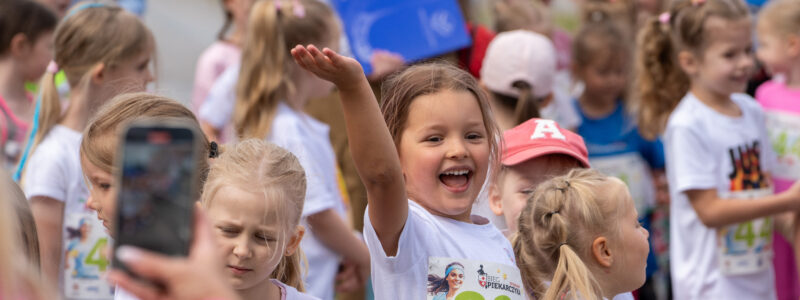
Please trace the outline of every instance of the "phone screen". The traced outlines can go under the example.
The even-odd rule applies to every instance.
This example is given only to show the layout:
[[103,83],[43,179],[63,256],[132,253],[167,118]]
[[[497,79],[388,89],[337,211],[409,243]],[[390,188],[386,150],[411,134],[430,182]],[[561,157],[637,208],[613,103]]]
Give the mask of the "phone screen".
[[[191,129],[153,126],[131,126],[125,134],[121,152],[120,187],[118,199],[115,248],[121,245],[130,245],[172,256],[186,256],[191,242],[194,203],[197,199],[196,186],[196,137]],[[116,266],[125,269],[121,264],[115,262]]]

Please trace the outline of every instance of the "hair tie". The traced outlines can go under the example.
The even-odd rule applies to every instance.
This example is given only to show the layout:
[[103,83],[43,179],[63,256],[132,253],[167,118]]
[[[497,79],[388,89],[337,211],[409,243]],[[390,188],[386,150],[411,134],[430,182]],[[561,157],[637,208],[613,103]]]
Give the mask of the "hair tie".
[[56,61],[51,61],[48,65],[46,71],[47,69],[47,72],[54,74],[58,73],[59,69],[58,65],[54,62]]
[[665,12],[661,14],[660,14],[658,18],[661,24],[668,25],[669,25],[671,17],[671,16],[669,12]]
[[556,211],[551,211],[546,213],[545,216],[546,217],[552,217],[552,215],[557,214],[561,213],[560,212],[559,210],[554,210]]
[[215,141],[211,141],[209,145],[209,158],[216,158],[219,156],[219,152],[218,145]]
[[563,242],[559,244],[557,248],[558,249],[563,246],[568,245],[567,242]]
[[301,4],[299,0],[293,0],[293,13],[296,17],[301,18],[303,18],[305,15],[306,14],[305,7]]

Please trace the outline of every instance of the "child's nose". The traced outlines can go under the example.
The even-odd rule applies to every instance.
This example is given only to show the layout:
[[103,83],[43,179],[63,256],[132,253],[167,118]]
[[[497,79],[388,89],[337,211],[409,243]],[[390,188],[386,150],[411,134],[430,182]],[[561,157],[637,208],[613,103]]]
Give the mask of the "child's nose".
[[233,254],[240,258],[246,258],[250,257],[251,253],[252,253],[250,247],[249,242],[245,235],[241,235],[236,241],[236,242],[235,246],[233,250]]
[[447,158],[460,159],[464,158],[468,156],[468,152],[462,140],[451,139],[451,141],[448,145],[448,149]]

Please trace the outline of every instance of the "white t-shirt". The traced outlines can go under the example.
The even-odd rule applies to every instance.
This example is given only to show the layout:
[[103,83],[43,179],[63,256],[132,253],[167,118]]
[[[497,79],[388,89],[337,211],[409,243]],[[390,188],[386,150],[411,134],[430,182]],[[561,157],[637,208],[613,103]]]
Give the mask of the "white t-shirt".
[[364,232],[371,259],[371,276],[375,299],[427,299],[427,292],[429,257],[445,257],[479,261],[510,266],[517,271],[513,250],[509,241],[493,224],[483,217],[472,215],[473,224],[433,215],[413,201],[409,200],[408,217],[399,238],[397,253],[391,257],[386,255],[369,218],[369,214],[365,213]]
[[[288,150],[296,156],[305,171],[307,183],[306,196],[302,216],[302,225],[309,229],[305,217],[333,208],[346,221],[346,211],[338,181],[336,161],[335,155],[329,139],[329,127],[304,113],[293,110],[285,103],[281,101],[277,106],[276,112],[267,141],[271,142]],[[301,243],[301,247],[308,260],[309,270],[306,280],[306,286],[308,293],[325,300],[334,299],[334,291],[335,277],[341,260],[340,256],[323,245],[314,235],[312,230],[307,230],[306,234]]]
[[23,189],[28,199],[35,197],[46,197],[64,202],[64,214],[62,226],[62,257],[60,263],[59,290],[65,299],[112,299],[112,287],[101,277],[108,264],[108,260],[102,257],[105,247],[110,245],[108,237],[93,211],[85,205],[89,195],[80,163],[79,151],[81,140],[81,133],[64,126],[55,125],[34,151],[27,164],[23,180]]
[[216,80],[208,92],[206,98],[200,106],[199,111],[198,118],[203,121],[211,125],[222,132],[221,137],[223,142],[231,141],[235,136],[233,125],[231,121],[235,107],[236,95],[236,87],[238,80],[240,68],[240,62],[237,61],[229,66]]
[[672,282],[675,299],[776,299],[771,254],[772,224],[764,224],[765,218],[726,227],[720,230],[706,227],[701,222],[684,192],[693,189],[716,189],[721,198],[764,196],[772,192],[765,175],[771,170],[775,160],[767,137],[764,114],[756,101],[744,94],[733,94],[730,99],[742,110],[742,117],[731,117],[720,114],[704,104],[690,93],[683,98],[669,118],[664,137],[667,172],[671,197],[670,232],[670,259],[672,267]]

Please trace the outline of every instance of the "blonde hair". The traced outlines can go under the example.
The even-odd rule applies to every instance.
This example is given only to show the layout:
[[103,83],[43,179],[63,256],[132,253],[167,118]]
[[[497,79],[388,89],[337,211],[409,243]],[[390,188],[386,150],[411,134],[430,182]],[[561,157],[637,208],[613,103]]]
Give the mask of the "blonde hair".
[[[290,49],[299,44],[322,43],[333,37],[329,35],[338,25],[334,22],[333,13],[328,6],[316,0],[300,0],[296,1],[280,0],[264,0],[256,3],[251,11],[236,91],[237,98],[233,118],[237,134],[242,138],[265,138],[269,133],[278,102],[283,100],[295,90],[291,80],[292,70],[300,71],[290,67],[294,63],[290,56]],[[297,15],[302,10],[304,15]],[[300,110],[304,108],[294,108]]]
[[490,147],[492,158],[489,170],[497,170],[491,166],[499,166],[500,148],[501,141],[496,138],[503,136],[495,122],[491,111],[486,93],[479,85],[476,79],[467,72],[452,65],[443,63],[426,63],[412,66],[388,78],[383,84],[381,88],[382,101],[381,106],[383,117],[397,147],[399,147],[402,134],[405,129],[411,103],[418,97],[437,93],[445,90],[470,92],[477,99]]
[[[38,263],[33,260],[32,253],[28,253],[28,259],[18,259],[27,254],[22,251],[31,251],[31,246],[29,233],[32,228],[33,239],[36,240],[34,219],[18,215],[21,211],[19,203],[21,191],[4,171],[0,169],[0,190],[4,191],[0,196],[0,299],[49,299],[53,296],[48,285],[42,283],[38,271]],[[31,216],[28,209],[26,215]],[[23,196],[22,201],[26,201]]]
[[38,270],[40,266],[40,249],[36,224],[29,204],[22,190],[9,177],[4,174],[0,174],[0,181],[5,181],[6,185],[3,189],[8,197],[13,206],[19,225],[19,232],[21,244],[28,259],[31,265]]
[[[137,17],[114,5],[102,3],[84,2],[75,6],[56,29],[54,37],[54,61],[65,74],[71,88],[86,87],[90,83],[91,70],[102,63],[109,69],[122,62],[153,48],[155,43],[151,32]],[[32,142],[31,153],[61,118],[61,103],[54,79],[56,74],[48,70],[41,82],[42,92],[40,114],[38,118],[38,129]],[[88,105],[98,105],[102,103],[91,103]]]
[[[599,299],[603,297],[599,284],[581,257],[590,257],[592,240],[597,236],[611,233],[615,235],[619,234],[617,220],[621,213],[623,201],[614,201],[605,196],[602,190],[611,178],[593,169],[574,169],[566,175],[554,178],[538,186],[520,214],[518,222],[518,231],[512,238],[512,244],[523,279],[523,285],[534,291],[536,299],[551,300],[560,299],[565,295],[575,295],[580,294],[582,299]],[[552,281],[548,288],[543,281]]]
[[697,4],[698,0],[676,0],[670,4],[668,22],[662,23],[657,16],[651,18],[640,31],[637,40],[637,51],[635,59],[635,78],[632,98],[637,100],[638,123],[641,134],[647,138],[653,139],[663,132],[670,114],[690,88],[689,78],[680,67],[677,58],[679,52],[687,50],[697,55],[706,49],[708,38],[705,23],[711,16],[729,20],[738,20],[749,17],[749,10],[741,0],[707,0]]
[[770,25],[772,30],[775,30],[782,38],[788,35],[800,35],[800,1],[794,0],[772,0],[767,3],[759,13],[758,22]]
[[497,33],[522,29],[529,30],[533,30],[547,36],[552,30],[552,23],[548,9],[544,4],[537,0],[498,0],[493,3],[493,9],[495,22],[494,26]]
[[[223,187],[235,186],[247,191],[262,192],[270,206],[274,206],[275,215],[283,224],[284,234],[294,228],[299,224],[304,203],[306,187],[306,179],[304,170],[295,156],[287,150],[260,139],[254,139],[245,140],[227,147],[212,165],[203,191],[202,202],[203,207],[207,209],[211,206],[216,195]],[[279,264],[270,277],[278,280],[301,291],[304,290],[302,266],[304,259],[301,249],[297,249],[290,257],[281,259]],[[283,255],[277,251],[274,255]]]
[[[149,118],[164,118],[189,120],[197,132],[201,132],[199,123],[190,110],[177,101],[164,97],[146,93],[133,93],[120,95],[115,97],[102,107],[88,125],[84,131],[80,147],[80,155],[89,163],[110,174],[114,174],[115,159],[119,142],[120,129],[126,124],[136,119]],[[202,147],[201,154],[197,162],[197,167],[201,175],[197,186],[201,186],[208,169],[208,159],[209,143],[205,135],[199,134],[200,143]]]

